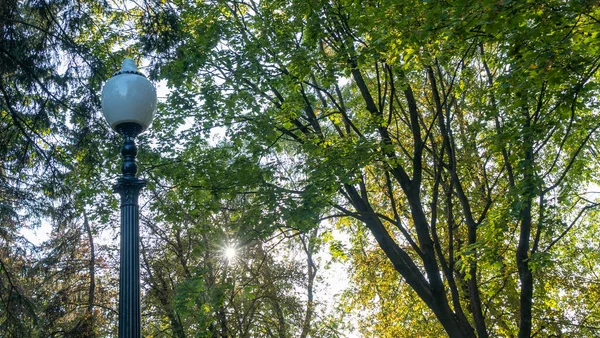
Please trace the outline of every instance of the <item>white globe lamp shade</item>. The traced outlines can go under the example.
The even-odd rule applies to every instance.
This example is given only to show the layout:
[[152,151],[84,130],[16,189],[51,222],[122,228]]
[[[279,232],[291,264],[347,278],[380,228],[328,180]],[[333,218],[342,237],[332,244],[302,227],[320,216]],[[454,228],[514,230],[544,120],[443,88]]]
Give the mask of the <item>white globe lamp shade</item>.
[[135,126],[139,134],[147,129],[152,122],[157,105],[157,97],[155,88],[147,78],[139,72],[135,63],[132,59],[124,59],[121,70],[113,75],[106,83],[102,91],[102,97],[101,101],[103,114],[110,126],[115,130],[119,132],[123,126]]

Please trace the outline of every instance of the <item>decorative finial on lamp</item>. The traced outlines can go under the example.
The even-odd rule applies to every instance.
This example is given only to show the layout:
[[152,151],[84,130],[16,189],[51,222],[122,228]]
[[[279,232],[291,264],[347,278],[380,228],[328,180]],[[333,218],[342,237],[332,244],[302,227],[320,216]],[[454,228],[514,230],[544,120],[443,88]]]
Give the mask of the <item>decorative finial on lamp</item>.
[[139,72],[138,69],[138,68],[134,60],[130,58],[125,58],[127,59],[124,59],[122,64],[121,71],[128,71]]
[[139,70],[134,60],[130,58],[127,58],[123,60],[122,65],[120,70],[113,74],[113,77],[123,74],[132,74],[139,75],[145,77]]

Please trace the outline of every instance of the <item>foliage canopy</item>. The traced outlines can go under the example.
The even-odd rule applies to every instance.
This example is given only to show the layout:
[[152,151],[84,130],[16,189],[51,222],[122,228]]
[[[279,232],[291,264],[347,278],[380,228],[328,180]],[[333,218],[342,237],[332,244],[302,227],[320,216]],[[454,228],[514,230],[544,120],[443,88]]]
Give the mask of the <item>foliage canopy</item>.
[[[1,247],[2,329],[6,333],[102,335],[102,307],[114,309],[114,289],[96,285],[114,279],[115,250],[111,243],[94,249],[93,236],[116,227],[109,181],[114,178],[118,142],[97,119],[99,85],[124,54],[146,62],[150,77],[170,88],[150,132],[143,136],[142,173],[149,181],[143,215],[144,324],[147,336],[279,336],[344,336],[344,318],[358,319],[355,328],[368,337],[473,337],[594,336],[600,329],[597,199],[599,127],[600,7],[596,1],[317,1],[199,1],[145,2],[141,5],[111,3],[31,2],[4,4],[0,45],[2,156],[2,238]],[[323,253],[349,268],[351,283],[342,297],[328,300],[318,292],[319,272],[326,268]],[[36,219],[50,219],[56,236],[43,247],[30,246],[17,233]],[[49,294],[67,292],[65,285],[88,285],[79,292],[88,299],[77,307],[63,297],[59,307],[70,303],[69,315],[49,306]],[[71,258],[87,256],[88,266],[65,262],[73,272],[53,280],[56,259],[68,253]],[[236,262],[222,259],[227,243],[238,246]],[[59,14],[69,19],[64,24],[50,18]],[[335,299],[337,308],[324,306]]]

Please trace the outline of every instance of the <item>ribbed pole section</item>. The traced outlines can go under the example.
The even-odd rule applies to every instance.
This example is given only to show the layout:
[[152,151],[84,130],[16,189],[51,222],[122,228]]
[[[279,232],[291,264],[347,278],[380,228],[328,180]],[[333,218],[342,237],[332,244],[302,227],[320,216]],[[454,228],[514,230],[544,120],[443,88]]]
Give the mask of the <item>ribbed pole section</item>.
[[121,226],[119,290],[118,325],[118,338],[141,338],[140,278],[139,247],[139,210],[138,199],[140,191],[147,183],[143,180],[136,178],[137,168],[135,161],[137,153],[137,148],[134,141],[134,137],[138,132],[134,125],[130,128],[124,128],[130,126],[123,126],[121,131],[125,139],[122,149],[123,161],[121,169],[123,176],[114,187],[115,191],[121,195]]

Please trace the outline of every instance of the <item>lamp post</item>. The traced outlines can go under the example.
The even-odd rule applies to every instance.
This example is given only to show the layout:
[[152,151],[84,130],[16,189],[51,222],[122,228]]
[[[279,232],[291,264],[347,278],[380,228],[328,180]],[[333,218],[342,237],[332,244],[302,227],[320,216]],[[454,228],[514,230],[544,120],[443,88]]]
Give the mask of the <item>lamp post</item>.
[[137,153],[137,148],[135,144],[135,137],[148,128],[152,121],[156,108],[157,100],[155,88],[145,76],[139,72],[133,60],[125,59],[120,71],[114,74],[106,83],[102,91],[102,111],[109,125],[125,139],[121,152],[123,159],[121,168],[122,176],[114,187],[115,192],[119,193],[121,198],[121,228],[118,331],[118,338],[141,338],[141,333],[139,239],[139,214],[138,197],[141,190],[146,184],[145,180],[136,178],[137,166],[135,160]]

